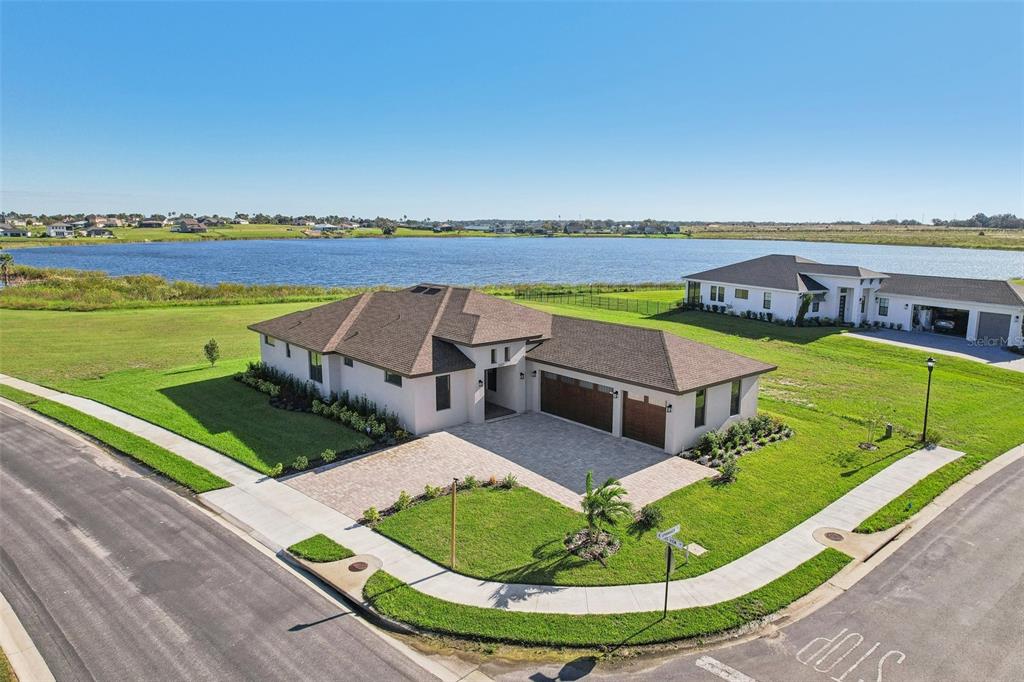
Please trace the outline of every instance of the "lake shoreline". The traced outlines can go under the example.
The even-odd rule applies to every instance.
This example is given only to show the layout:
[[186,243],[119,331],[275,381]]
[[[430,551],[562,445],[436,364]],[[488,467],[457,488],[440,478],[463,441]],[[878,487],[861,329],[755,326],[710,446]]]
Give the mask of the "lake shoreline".
[[[404,230],[401,234],[391,235],[370,232],[333,237],[309,236],[302,234],[268,236],[256,234],[238,235],[219,233],[215,236],[170,233],[155,235],[153,239],[132,240],[115,238],[28,238],[0,237],[0,248],[14,251],[25,248],[71,246],[107,246],[129,244],[169,243],[196,244],[216,242],[277,241],[327,241],[361,239],[389,240],[399,238],[464,239],[520,239],[543,238],[566,239],[608,239],[715,240],[746,241],[752,240],[944,248],[960,248],[977,250],[1024,251],[1024,230],[975,230],[970,228],[903,230],[870,229],[808,230],[780,228],[776,230],[764,228],[747,231],[730,230],[693,232],[689,234],[628,234],[606,233],[578,234],[553,233],[549,235],[466,232],[436,233],[418,230]],[[991,242],[989,238],[1006,240],[1002,242]]]

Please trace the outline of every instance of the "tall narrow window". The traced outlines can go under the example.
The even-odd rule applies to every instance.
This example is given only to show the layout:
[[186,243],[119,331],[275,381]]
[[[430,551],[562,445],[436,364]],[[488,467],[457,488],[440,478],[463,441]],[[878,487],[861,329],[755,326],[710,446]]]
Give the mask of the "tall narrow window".
[[435,378],[435,399],[437,411],[448,410],[451,406],[450,383],[450,375],[440,375]]
[[878,315],[882,317],[888,316],[889,308],[889,299],[885,297],[878,297]]
[[817,298],[812,299],[811,310],[812,312],[817,313],[820,311],[820,300]]
[[719,286],[718,291],[718,299],[716,299],[720,302],[724,302],[725,298],[725,294],[726,288],[725,286]]
[[322,364],[322,357],[320,353],[312,351],[309,351],[309,379],[322,384],[323,369]]
[[497,349],[493,348],[491,349],[490,350],[490,360],[491,364],[495,364],[497,361]]
[[505,345],[504,350],[504,361],[506,362],[510,361],[510,347]]
[[763,295],[763,308],[767,310],[767,309],[771,309],[772,301],[772,295],[770,291],[766,291]]
[[290,358],[291,356],[291,352],[290,343],[285,342],[285,345],[286,357]]
[[705,425],[705,418],[706,412],[705,408],[706,398],[706,389],[701,389],[696,392],[695,399],[694,426],[697,427],[701,427]]
[[731,388],[730,417],[740,414],[741,394],[741,380],[732,381]]

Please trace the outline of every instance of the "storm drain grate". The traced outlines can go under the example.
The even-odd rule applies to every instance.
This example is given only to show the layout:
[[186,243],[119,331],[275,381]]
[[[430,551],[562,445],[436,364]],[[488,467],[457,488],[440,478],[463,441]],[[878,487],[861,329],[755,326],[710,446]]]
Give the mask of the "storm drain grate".
[[839,542],[845,539],[843,535],[839,533],[830,531],[825,533],[825,537],[829,540],[835,542]]
[[349,565],[348,570],[352,572],[360,572],[366,570],[368,566],[367,562],[361,561],[357,561]]

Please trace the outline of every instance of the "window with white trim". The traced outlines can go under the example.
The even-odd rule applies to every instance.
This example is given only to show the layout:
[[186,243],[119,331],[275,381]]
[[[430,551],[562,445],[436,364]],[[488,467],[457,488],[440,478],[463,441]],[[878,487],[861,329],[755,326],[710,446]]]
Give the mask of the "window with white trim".
[[887,317],[889,310],[889,299],[886,297],[878,297],[878,315],[882,317]]

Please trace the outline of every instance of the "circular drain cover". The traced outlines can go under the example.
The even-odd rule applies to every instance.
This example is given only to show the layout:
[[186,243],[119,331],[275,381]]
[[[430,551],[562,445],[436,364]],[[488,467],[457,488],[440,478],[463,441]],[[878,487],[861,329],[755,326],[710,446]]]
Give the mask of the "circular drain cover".
[[845,537],[839,533],[830,531],[825,533],[825,536],[828,540],[836,542],[843,541]]
[[361,561],[357,561],[349,565],[348,570],[352,572],[360,572],[365,570],[368,566],[367,562]]

